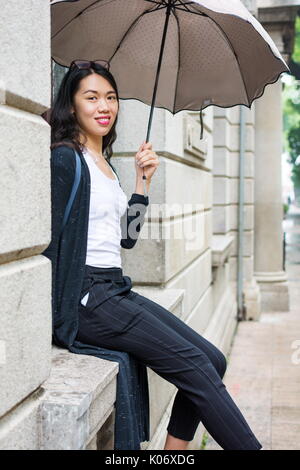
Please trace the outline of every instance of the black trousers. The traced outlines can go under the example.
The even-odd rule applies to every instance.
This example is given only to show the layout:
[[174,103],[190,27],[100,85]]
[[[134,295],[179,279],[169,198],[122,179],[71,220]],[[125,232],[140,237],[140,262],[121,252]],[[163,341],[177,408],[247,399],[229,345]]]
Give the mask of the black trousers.
[[262,446],[252,431],[238,407],[231,397],[222,381],[227,365],[225,355],[210,342],[162,306],[132,290],[131,278],[123,275],[122,268],[98,268],[86,265],[86,269],[81,299],[89,292],[88,300],[85,306],[79,303],[79,325],[77,339],[82,342],[114,350],[126,351],[147,366],[164,379],[175,385],[178,390],[175,397],[167,430],[173,436],[188,441],[193,439],[200,420],[209,433],[224,450],[259,450]]

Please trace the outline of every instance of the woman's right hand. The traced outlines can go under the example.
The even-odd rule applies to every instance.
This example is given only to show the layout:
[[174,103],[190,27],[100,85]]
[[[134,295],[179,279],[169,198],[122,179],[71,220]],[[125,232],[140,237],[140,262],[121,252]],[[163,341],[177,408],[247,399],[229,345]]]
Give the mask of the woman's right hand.
[[144,174],[146,177],[146,181],[150,181],[159,164],[158,156],[152,149],[152,144],[144,141],[140,146],[138,151],[135,156],[135,164],[137,177],[141,179]]

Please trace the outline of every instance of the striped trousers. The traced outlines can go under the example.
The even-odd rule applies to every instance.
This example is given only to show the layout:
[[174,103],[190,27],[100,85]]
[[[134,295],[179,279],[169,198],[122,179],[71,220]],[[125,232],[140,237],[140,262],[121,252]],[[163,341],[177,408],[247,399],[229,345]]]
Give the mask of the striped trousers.
[[177,389],[167,430],[172,436],[188,441],[193,439],[200,421],[223,450],[259,450],[262,446],[256,437],[222,381],[227,365],[225,356],[219,349],[177,317],[159,304],[133,291],[130,276],[124,276],[121,268],[99,268],[86,265],[86,269],[79,309],[79,323],[77,339],[82,342],[110,349],[128,352],[162,378],[175,385]]

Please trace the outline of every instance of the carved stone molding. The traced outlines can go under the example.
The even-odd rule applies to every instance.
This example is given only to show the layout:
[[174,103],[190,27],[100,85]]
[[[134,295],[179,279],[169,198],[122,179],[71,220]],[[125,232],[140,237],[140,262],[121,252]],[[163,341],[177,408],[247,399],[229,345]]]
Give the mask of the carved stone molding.
[[295,21],[300,5],[300,1],[298,7],[293,3],[289,6],[289,1],[285,1],[285,6],[280,6],[260,7],[260,5],[265,3],[259,1],[258,16],[258,20],[270,35],[274,41],[280,52],[288,64],[294,47],[295,35]]

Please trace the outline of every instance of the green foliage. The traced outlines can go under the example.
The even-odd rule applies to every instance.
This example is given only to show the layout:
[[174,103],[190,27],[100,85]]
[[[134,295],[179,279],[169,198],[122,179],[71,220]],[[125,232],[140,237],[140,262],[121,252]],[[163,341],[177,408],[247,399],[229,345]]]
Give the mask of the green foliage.
[[300,63],[300,17],[298,16],[296,17],[295,26],[295,43],[294,50],[292,56],[293,61],[299,63]]
[[[299,187],[300,185],[300,111],[300,83],[293,77],[288,77],[283,92],[283,119],[284,147],[289,156],[288,162],[292,165],[292,179],[294,186]],[[300,63],[300,17],[297,16],[295,24],[295,43],[292,58],[295,62]]]

